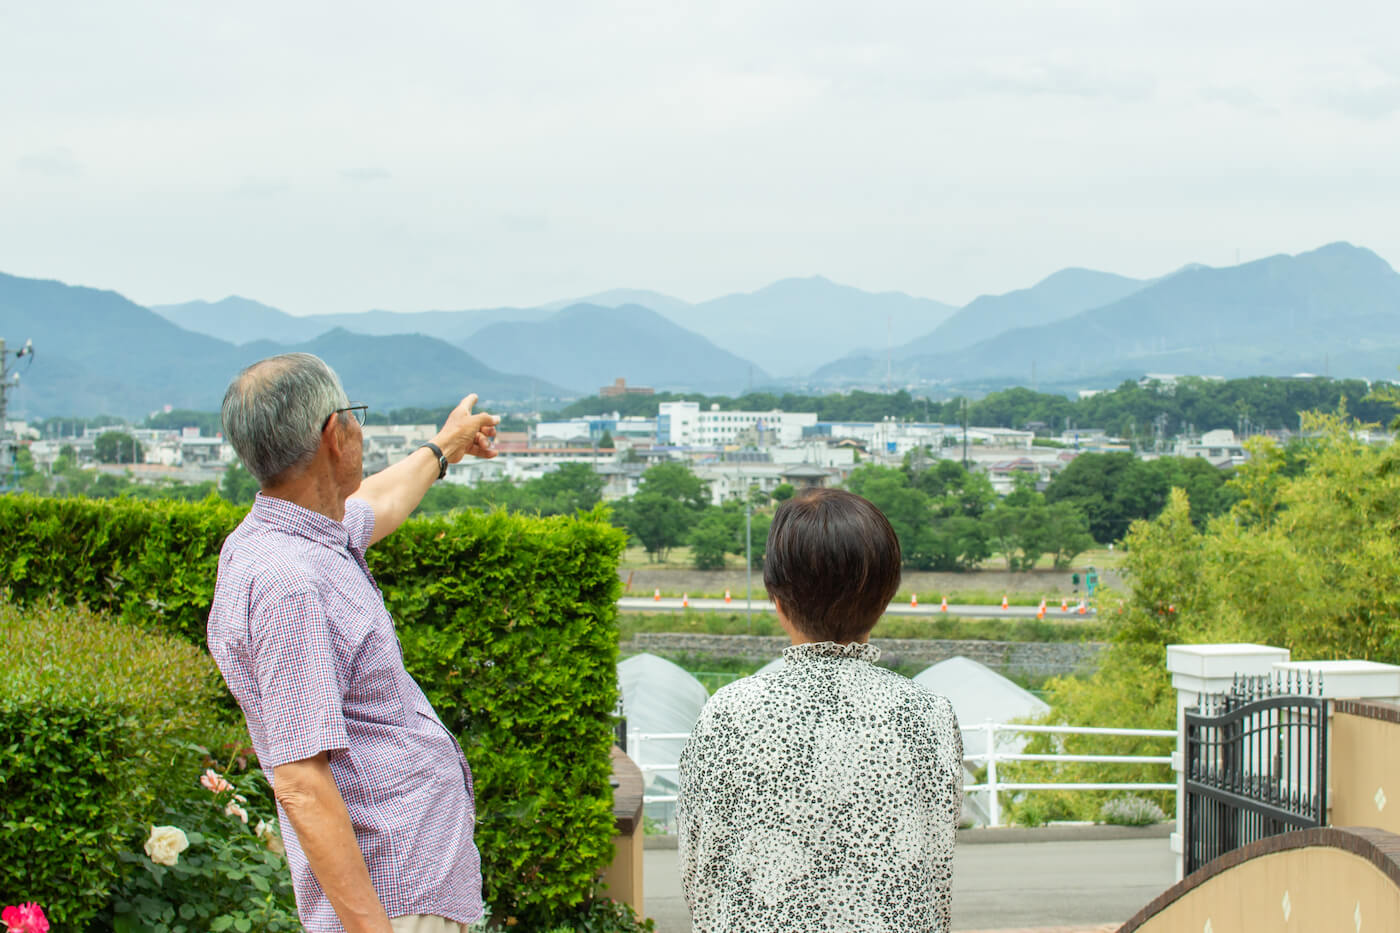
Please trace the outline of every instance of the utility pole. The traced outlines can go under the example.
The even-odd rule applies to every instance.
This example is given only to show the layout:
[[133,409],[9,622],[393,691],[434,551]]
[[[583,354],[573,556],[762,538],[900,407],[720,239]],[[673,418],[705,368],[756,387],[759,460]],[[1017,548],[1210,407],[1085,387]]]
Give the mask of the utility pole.
[[962,399],[962,419],[963,441],[963,454],[962,461],[965,471],[968,467],[968,426],[967,401],[964,396]]

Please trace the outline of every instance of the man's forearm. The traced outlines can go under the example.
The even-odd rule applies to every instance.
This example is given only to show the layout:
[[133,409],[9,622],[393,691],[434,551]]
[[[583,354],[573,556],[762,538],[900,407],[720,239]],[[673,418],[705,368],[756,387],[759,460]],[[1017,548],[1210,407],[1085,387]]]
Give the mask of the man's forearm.
[[331,774],[326,757],[324,753],[314,758],[276,767],[273,774],[277,797],[296,835],[310,868],[348,933],[391,933],[389,920],[371,881],[367,865],[357,842],[347,809]]
[[428,490],[438,478],[440,467],[435,455],[428,449],[420,447],[408,456],[383,470],[365,478],[353,496],[369,503],[374,512],[375,522],[371,544],[389,536],[412,513]]

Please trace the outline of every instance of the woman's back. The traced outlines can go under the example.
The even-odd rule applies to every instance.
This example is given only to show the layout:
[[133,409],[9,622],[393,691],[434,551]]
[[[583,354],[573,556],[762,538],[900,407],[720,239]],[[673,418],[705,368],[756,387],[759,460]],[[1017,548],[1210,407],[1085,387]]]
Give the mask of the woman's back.
[[955,717],[948,701],[873,663],[879,651],[868,644],[800,643],[786,650],[784,668],[741,680],[718,692],[706,706],[680,761],[681,785],[678,813],[683,882],[697,932],[826,930],[912,932],[948,930],[953,840],[961,809],[962,750]]

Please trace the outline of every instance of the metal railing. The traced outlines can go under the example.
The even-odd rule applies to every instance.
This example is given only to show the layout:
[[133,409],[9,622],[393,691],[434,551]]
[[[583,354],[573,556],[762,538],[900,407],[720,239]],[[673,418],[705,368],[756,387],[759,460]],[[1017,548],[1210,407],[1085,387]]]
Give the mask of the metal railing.
[[[1004,791],[1033,791],[1040,790],[1069,791],[1118,790],[1129,791],[1177,791],[1176,782],[1060,783],[1033,783],[1003,782],[998,779],[998,764],[1016,761],[1066,763],[1152,764],[1171,765],[1171,755],[1119,755],[1039,754],[997,750],[998,734],[1034,734],[1129,736],[1143,738],[1177,738],[1176,730],[1128,729],[1092,727],[987,723],[979,726],[963,726],[963,732],[982,731],[986,736],[985,753],[964,754],[964,764],[987,765],[986,777],[982,783],[965,785],[964,793],[985,793],[988,798],[988,826],[1001,826],[999,794]],[[678,775],[678,766],[673,764],[640,764],[640,752],[645,741],[687,740],[690,733],[629,733],[627,751],[643,773],[668,773]],[[676,803],[676,794],[645,794],[644,803]]]
[[1153,764],[1170,765],[1172,756],[1118,755],[1040,754],[997,750],[997,733],[1077,735],[1126,736],[1145,738],[1176,738],[1176,730],[1130,729],[1095,727],[987,723],[980,726],[963,726],[963,732],[982,731],[985,735],[985,753],[969,754],[964,749],[964,763],[986,765],[986,776],[982,783],[964,785],[965,793],[981,792],[987,795],[988,826],[1001,826],[1000,792],[1005,791],[1176,791],[1177,783],[1139,782],[1113,782],[1099,783],[1077,782],[1003,782],[998,779],[998,763],[1018,761],[1029,762],[1130,764]]

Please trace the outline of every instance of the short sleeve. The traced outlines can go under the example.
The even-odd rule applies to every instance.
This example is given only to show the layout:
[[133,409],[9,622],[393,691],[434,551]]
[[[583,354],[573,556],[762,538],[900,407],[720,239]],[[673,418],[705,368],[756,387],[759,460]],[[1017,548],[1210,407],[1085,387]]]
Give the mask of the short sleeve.
[[251,623],[251,666],[267,737],[267,760],[260,762],[265,769],[315,756],[321,752],[349,747],[343,711],[343,695],[337,674],[328,618],[318,596],[314,592],[292,593],[255,610]]
[[352,497],[346,500],[344,517],[342,523],[348,533],[350,546],[362,554],[370,545],[375,525],[375,517],[372,506],[364,500]]

